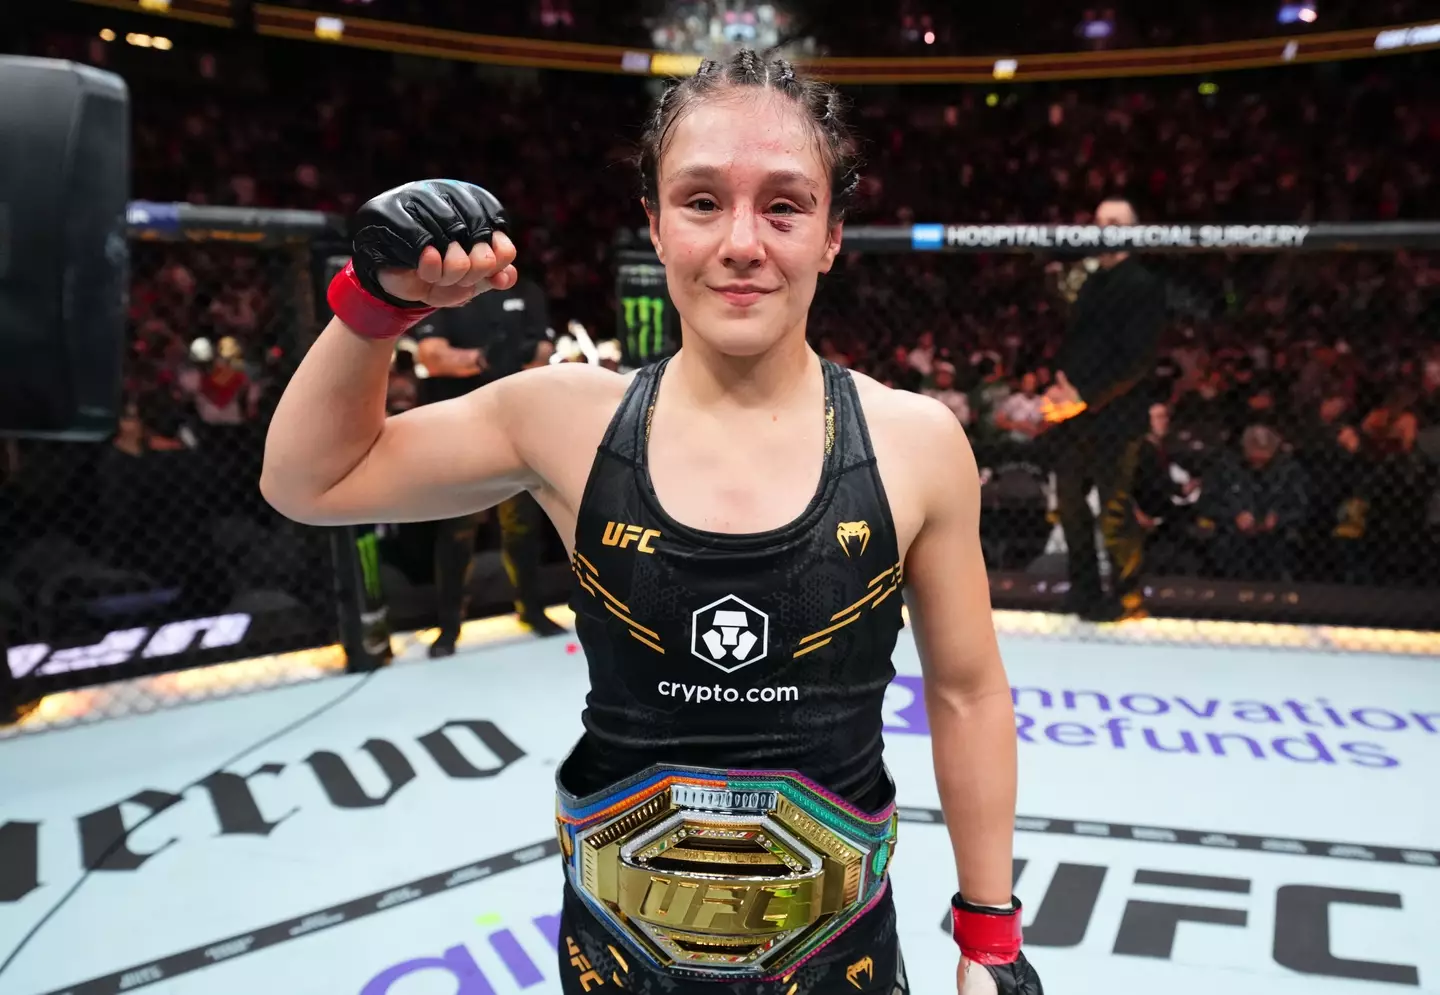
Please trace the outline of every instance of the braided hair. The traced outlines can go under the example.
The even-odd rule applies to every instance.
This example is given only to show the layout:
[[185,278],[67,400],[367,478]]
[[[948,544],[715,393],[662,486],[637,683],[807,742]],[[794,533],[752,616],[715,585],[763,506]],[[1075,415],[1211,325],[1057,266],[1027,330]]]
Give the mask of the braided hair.
[[801,105],[818,138],[822,157],[830,173],[831,189],[830,223],[842,222],[859,186],[859,158],[854,137],[845,121],[846,101],[834,87],[799,74],[786,59],[766,60],[751,49],[740,49],[726,63],[704,59],[694,76],[669,80],[656,103],[642,138],[637,163],[641,178],[643,202],[652,213],[659,210],[658,179],[660,159],[681,116],[708,97],[732,88],[751,87],[776,91]]

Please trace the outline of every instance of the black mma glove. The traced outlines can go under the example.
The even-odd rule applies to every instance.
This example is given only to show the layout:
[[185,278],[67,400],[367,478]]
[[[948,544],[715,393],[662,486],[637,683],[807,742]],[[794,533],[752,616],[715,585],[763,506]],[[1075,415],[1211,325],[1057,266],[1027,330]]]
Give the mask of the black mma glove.
[[443,254],[450,243],[456,242],[468,253],[477,242],[489,243],[494,232],[508,230],[503,206],[492,194],[479,186],[454,180],[429,180],[408,183],[381,194],[364,203],[355,214],[352,264],[359,283],[368,294],[397,308],[426,308],[426,304],[394,298],[381,287],[377,273],[384,268],[416,269],[422,252],[430,244]]
[[968,903],[958,894],[951,899],[952,936],[960,947],[962,956],[970,962],[965,987],[966,992],[982,990],[973,977],[973,972],[983,969],[989,974],[997,995],[1043,995],[1043,987],[1037,973],[1020,950],[1022,940],[1021,921],[1022,904],[1012,896],[1011,909],[1005,910]]
[[[994,983],[997,995],[1043,995],[1043,986],[1035,970],[1021,952],[1017,954],[1015,961],[1002,965],[986,965],[982,968],[989,973]],[[982,966],[972,963],[970,971],[981,970]]]

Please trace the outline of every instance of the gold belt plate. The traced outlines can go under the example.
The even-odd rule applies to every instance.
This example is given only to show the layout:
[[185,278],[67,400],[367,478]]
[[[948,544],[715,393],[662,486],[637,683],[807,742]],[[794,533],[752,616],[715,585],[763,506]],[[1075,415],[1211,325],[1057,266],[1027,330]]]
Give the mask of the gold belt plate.
[[661,963],[713,968],[757,967],[856,904],[861,897],[869,851],[821,823],[776,791],[734,791],[677,784],[577,838],[579,887],[613,914]]

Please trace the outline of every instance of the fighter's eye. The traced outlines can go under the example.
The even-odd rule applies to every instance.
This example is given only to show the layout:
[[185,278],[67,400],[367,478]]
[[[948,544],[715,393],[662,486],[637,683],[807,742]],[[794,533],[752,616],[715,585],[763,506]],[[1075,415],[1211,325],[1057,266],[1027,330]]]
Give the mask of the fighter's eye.
[[718,208],[718,204],[713,199],[705,197],[699,197],[690,201],[687,206],[703,213],[708,213]]

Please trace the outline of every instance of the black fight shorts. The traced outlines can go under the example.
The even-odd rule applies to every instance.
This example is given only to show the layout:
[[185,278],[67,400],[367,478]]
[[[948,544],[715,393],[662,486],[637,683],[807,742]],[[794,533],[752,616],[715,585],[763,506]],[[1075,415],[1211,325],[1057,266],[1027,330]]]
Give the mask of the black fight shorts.
[[558,939],[563,995],[608,995],[612,992],[628,992],[637,995],[856,995],[909,995],[898,940],[892,888],[888,888],[879,903],[803,965],[776,981],[695,980],[652,969],[621,944],[567,883]]

